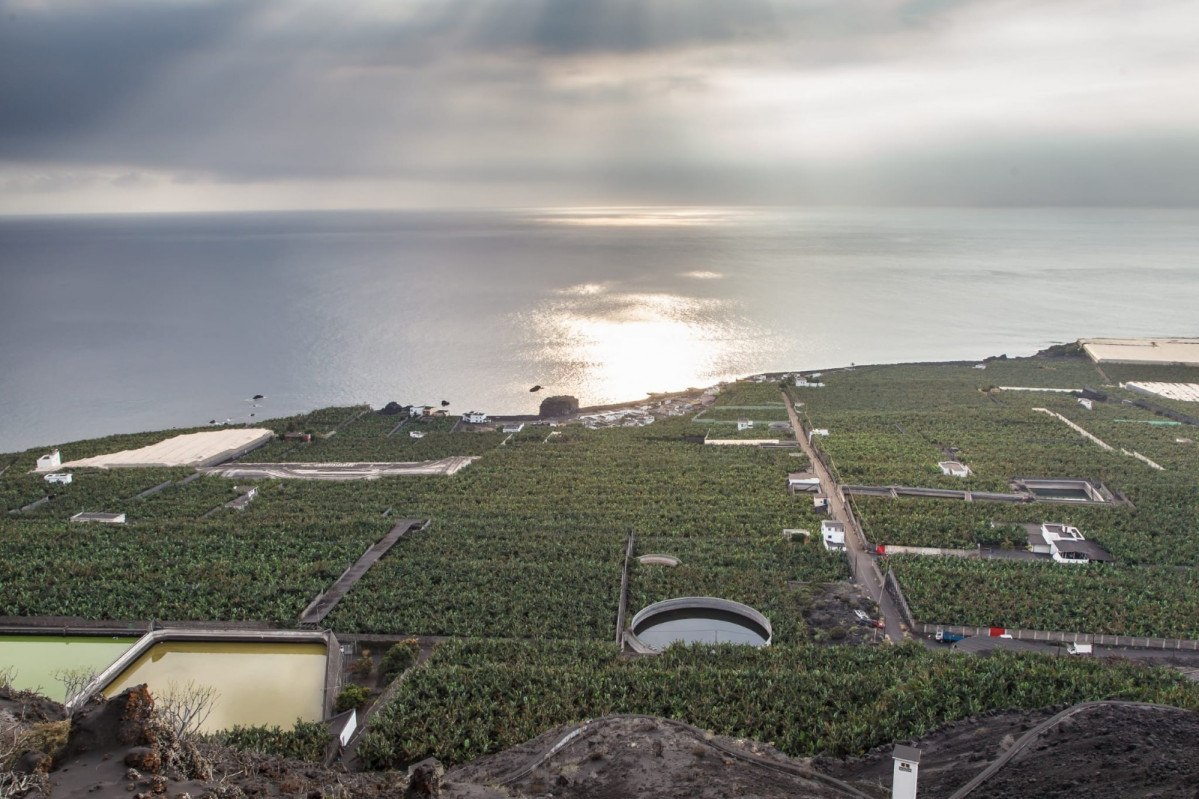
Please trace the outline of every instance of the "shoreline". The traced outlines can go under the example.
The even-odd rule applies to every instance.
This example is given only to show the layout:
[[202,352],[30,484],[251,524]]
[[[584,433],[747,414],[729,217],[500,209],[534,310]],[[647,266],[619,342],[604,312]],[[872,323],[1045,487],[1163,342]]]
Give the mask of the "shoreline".
[[[580,406],[575,416],[627,410],[644,405],[651,405],[688,398],[702,397],[704,393],[722,385],[757,378],[777,380],[790,375],[828,374],[847,370],[882,367],[927,366],[970,366],[998,361],[1032,359],[1053,361],[1078,358],[1096,363],[1088,354],[1083,345],[1088,339],[1079,339],[1072,342],[1050,345],[1029,355],[1010,355],[1006,353],[965,360],[919,360],[841,365],[822,368],[806,368],[752,373],[704,387],[690,387],[682,390],[646,393],[645,397],[595,405]],[[0,455],[15,455],[40,449],[67,446],[74,443],[121,435],[139,435],[149,433],[196,429],[196,425],[177,425],[168,427],[106,432],[69,441],[41,444],[19,449],[2,451]],[[541,421],[536,413],[530,414],[495,414],[490,417],[498,422],[509,421],[535,422]],[[298,412],[304,415],[328,406],[317,406]],[[260,424],[272,421],[268,418],[254,421]],[[379,410],[368,404],[372,411]],[[286,418],[291,413],[276,418]]]

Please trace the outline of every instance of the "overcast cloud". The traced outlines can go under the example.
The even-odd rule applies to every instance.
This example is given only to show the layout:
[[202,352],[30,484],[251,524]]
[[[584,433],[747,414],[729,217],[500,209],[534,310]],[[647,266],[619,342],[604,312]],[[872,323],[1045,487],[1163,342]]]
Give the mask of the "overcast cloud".
[[0,213],[358,207],[818,203],[1199,205],[1198,5],[1192,0],[960,0],[389,0],[322,2],[142,0],[0,0]]

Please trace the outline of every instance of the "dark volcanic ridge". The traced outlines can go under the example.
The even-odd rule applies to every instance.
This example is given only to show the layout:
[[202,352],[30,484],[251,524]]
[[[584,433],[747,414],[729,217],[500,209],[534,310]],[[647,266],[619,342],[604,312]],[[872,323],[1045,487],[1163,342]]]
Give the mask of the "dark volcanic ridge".
[[[54,751],[17,752],[4,779],[24,778],[23,791],[6,784],[6,797],[221,797],[362,797],[440,796],[452,799],[549,796],[606,799],[621,797],[890,797],[892,746],[883,746],[857,759],[789,758],[767,743],[719,736],[677,721],[645,716],[614,716],[557,728],[519,746],[444,771],[434,760],[415,765],[409,772],[357,773],[290,759],[183,742],[157,720],[152,699],[141,686],[107,701],[93,701],[68,724],[61,706],[39,697],[0,690],[0,720],[6,734],[41,731],[29,740]],[[1156,705],[1114,702],[1027,711],[996,712],[942,726],[910,744],[921,750],[919,794],[923,798],[950,797],[990,769],[970,797],[1196,797],[1199,786],[1199,713]]]

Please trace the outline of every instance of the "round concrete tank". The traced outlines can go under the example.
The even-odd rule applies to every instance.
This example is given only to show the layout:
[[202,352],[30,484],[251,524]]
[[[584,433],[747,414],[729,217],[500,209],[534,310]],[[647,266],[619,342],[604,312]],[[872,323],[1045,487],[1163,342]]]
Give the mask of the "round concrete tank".
[[760,647],[770,645],[772,638],[772,627],[770,621],[754,608],[734,601],[713,597],[683,597],[666,600],[645,607],[632,618],[629,642],[635,651],[658,652],[675,642],[692,643],[734,643]]

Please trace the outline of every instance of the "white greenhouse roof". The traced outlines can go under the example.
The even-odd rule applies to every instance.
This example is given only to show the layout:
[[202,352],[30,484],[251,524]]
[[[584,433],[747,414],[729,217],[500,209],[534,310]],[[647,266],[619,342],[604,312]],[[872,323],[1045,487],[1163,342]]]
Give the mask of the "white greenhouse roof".
[[244,429],[229,429],[182,434],[146,447],[62,463],[62,467],[80,468],[199,466],[218,463],[270,440],[274,435],[271,430],[259,428]]

